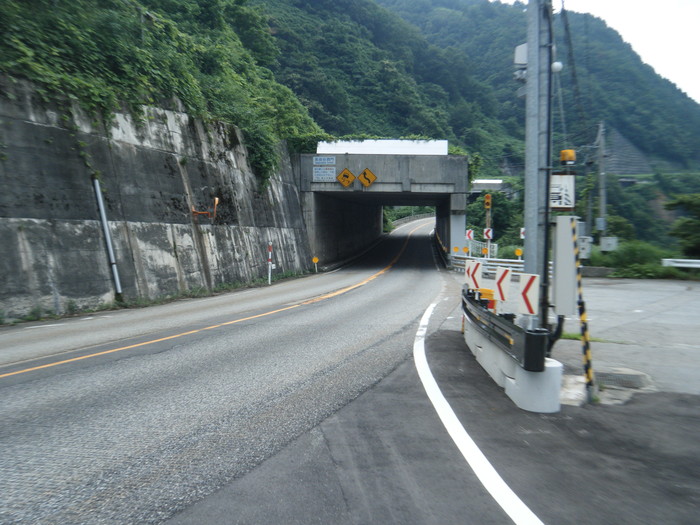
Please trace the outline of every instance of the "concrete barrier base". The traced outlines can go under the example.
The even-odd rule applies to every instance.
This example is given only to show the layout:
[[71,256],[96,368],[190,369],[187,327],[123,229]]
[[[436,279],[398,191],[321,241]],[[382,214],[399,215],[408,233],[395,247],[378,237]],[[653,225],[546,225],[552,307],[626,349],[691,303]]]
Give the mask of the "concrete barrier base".
[[552,413],[560,411],[560,395],[563,365],[554,359],[546,358],[545,363],[545,370],[541,372],[529,372],[519,367],[515,367],[515,377],[506,377],[505,384],[505,392],[519,408],[532,412],[545,413]]
[[549,358],[545,358],[545,369],[541,372],[526,371],[510,356],[471,323],[465,315],[464,324],[465,328],[464,335],[465,342],[477,361],[491,377],[505,392],[519,408],[527,411],[543,413],[553,413],[560,411],[560,395],[562,380],[563,365],[557,361]]

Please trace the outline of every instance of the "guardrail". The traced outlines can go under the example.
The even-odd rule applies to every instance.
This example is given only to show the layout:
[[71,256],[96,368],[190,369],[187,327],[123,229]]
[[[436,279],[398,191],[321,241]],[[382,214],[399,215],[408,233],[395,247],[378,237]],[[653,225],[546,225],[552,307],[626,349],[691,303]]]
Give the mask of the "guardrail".
[[513,322],[488,310],[485,305],[486,301],[482,301],[476,298],[474,291],[464,286],[462,296],[462,309],[471,324],[492,342],[496,347],[505,352],[519,364],[524,370],[534,372],[541,372],[545,370],[545,360],[549,342],[549,330],[539,328],[533,331],[526,330],[514,324]]
[[435,213],[426,213],[422,214],[417,214],[408,216],[398,219],[392,221],[392,224],[395,226],[401,225],[412,221],[422,219],[435,217]]
[[[476,258],[480,263],[481,261],[483,271],[492,272],[496,272],[498,267],[503,267],[510,268],[513,273],[524,273],[524,260],[488,258]],[[457,255],[451,255],[452,268],[458,271],[464,271],[465,262],[468,257]],[[549,271],[551,277],[553,268],[553,262],[549,261]]]
[[700,260],[694,259],[662,259],[662,266],[676,267],[681,268],[700,268]]

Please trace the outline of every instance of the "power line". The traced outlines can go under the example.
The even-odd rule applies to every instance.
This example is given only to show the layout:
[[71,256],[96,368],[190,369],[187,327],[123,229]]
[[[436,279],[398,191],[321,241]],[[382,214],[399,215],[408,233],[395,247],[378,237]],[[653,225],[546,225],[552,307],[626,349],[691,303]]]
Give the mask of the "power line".
[[588,119],[582,99],[573,49],[573,45],[567,11],[565,10],[564,0],[562,0],[561,17],[564,27],[566,46],[567,44],[567,56],[569,63],[569,68],[571,76],[574,99],[579,118],[587,130],[588,128]]

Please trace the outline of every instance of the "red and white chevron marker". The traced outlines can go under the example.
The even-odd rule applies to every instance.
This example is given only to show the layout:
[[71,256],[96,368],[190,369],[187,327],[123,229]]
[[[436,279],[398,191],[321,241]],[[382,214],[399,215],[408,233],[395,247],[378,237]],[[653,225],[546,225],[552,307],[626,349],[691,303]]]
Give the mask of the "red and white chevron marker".
[[473,261],[472,259],[468,259],[466,260],[465,261],[465,282],[468,286],[470,284],[471,274],[471,270]]
[[540,288],[540,276],[536,274],[520,274],[520,291],[518,300],[519,306],[519,313],[535,315],[536,313],[539,302]]
[[474,240],[474,230],[472,229],[468,229],[467,231],[466,229],[465,238],[467,240]]
[[472,266],[470,277],[470,282],[469,287],[473,289],[477,289],[481,288],[480,280],[481,278],[481,267],[482,263],[478,261],[474,260]]
[[467,259],[465,262],[465,282],[470,290],[474,288],[472,277],[474,270],[475,266],[477,265],[477,261],[473,259]]
[[499,301],[507,301],[510,286],[511,274],[511,269],[503,267],[498,267],[496,272],[495,293],[495,299]]
[[492,240],[493,238],[493,229],[491,228],[485,228],[483,231],[483,238],[486,240]]

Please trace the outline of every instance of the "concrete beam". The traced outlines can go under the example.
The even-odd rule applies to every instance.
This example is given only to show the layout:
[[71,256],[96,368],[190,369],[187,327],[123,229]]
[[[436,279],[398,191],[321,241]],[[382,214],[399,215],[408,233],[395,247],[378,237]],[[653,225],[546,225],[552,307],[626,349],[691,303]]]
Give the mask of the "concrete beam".
[[[425,155],[367,155],[353,154],[329,155],[301,154],[300,159],[300,191],[316,191],[346,193],[354,192],[379,193],[413,192],[418,193],[468,193],[468,158],[463,156]],[[344,170],[349,170],[356,178],[365,170],[369,169],[377,178],[368,188],[357,178],[347,188],[343,186],[334,178]]]

